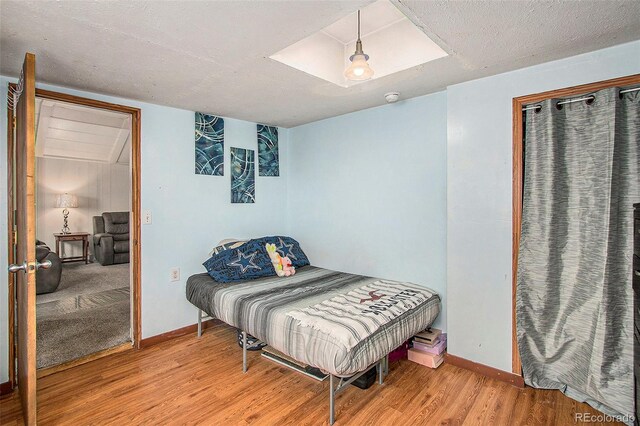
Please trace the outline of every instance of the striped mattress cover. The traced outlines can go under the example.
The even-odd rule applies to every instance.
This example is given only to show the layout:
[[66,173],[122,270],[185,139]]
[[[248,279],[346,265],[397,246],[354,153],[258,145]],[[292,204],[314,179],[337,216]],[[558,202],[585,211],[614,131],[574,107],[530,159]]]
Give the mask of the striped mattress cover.
[[[194,275],[187,280],[186,295],[189,301],[212,317],[245,331],[300,362],[314,366],[337,376],[349,376],[362,371],[400,345],[410,337],[432,324],[440,311],[440,298],[436,292],[425,287],[329,270],[312,266],[298,268],[294,276],[283,278],[275,276],[240,282],[222,284],[215,281],[206,273]],[[393,306],[380,297],[387,293],[398,297],[407,292],[420,293],[420,297],[376,327],[371,328],[355,314],[342,324],[341,317],[350,316],[349,312],[336,312],[336,315],[318,319],[318,313],[333,312],[332,304],[340,308],[340,301],[353,299],[367,310],[370,321],[378,320],[377,306]],[[353,339],[357,335],[351,325],[356,323],[370,332],[365,338]],[[377,289],[371,293],[374,297],[369,298],[367,290],[372,288]],[[358,299],[364,290],[364,299]],[[405,289],[400,295],[398,289]]]

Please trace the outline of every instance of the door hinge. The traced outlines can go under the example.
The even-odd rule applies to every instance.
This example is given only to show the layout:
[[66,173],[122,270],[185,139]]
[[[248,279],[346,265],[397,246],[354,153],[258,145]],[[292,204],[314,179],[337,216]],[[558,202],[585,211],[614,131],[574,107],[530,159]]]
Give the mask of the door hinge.
[[16,128],[16,117],[14,116],[12,116],[12,127],[15,128]]

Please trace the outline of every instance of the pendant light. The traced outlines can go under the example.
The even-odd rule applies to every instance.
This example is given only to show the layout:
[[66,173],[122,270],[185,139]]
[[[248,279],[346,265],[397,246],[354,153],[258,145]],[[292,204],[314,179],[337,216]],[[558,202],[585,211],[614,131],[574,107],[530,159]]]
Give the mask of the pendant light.
[[362,47],[362,43],[360,39],[360,9],[357,13],[358,29],[358,37],[356,43],[356,49],[354,54],[349,58],[351,62],[350,66],[344,72],[345,77],[349,80],[357,81],[370,80],[374,73],[367,62],[370,57],[364,53]]

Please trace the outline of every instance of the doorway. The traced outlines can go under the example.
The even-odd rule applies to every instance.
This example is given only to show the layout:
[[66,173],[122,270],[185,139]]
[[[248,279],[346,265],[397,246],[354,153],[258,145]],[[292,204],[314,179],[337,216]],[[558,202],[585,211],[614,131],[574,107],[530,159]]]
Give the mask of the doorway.
[[512,163],[512,284],[512,372],[523,377],[522,363],[518,346],[516,324],[516,294],[518,270],[518,259],[521,233],[523,205],[524,167],[525,161],[524,150],[525,146],[524,135],[524,106],[534,104],[548,99],[572,97],[586,94],[608,88],[640,84],[640,73],[629,76],[623,77],[576,86],[513,98],[512,103],[512,138],[513,155]]
[[38,369],[54,367],[132,342],[130,258],[131,247],[130,234],[131,186],[130,182],[131,114],[35,97],[36,149],[36,258],[38,262],[50,261],[53,265],[47,269],[39,269],[36,274],[36,360]]
[[[36,89],[36,251],[43,261],[52,260],[52,268],[37,271],[42,277],[36,277],[36,295],[37,376],[40,377],[117,352],[139,347],[141,333],[140,304],[140,109],[51,91]],[[15,323],[14,309],[15,293],[14,275],[9,274],[9,328],[14,331]],[[8,147],[9,151],[8,170],[12,177],[14,142],[14,123],[9,110]],[[10,333],[10,383],[15,386],[15,333]],[[9,224],[15,223],[14,207],[15,192],[9,191]],[[15,229],[8,229],[10,248],[15,246]],[[14,250],[10,250],[10,264]],[[14,183],[10,177],[9,188]]]

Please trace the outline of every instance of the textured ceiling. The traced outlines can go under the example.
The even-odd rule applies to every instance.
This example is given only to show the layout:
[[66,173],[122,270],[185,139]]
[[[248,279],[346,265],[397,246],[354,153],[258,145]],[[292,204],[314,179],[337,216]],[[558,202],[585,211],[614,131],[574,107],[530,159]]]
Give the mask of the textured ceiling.
[[288,127],[383,104],[383,93],[400,90],[402,99],[432,93],[452,84],[602,48],[640,38],[640,2],[636,0],[561,2],[529,1],[446,1],[394,0],[397,7],[451,55],[365,84],[342,88],[274,61],[269,56],[369,4],[371,0],[327,1],[78,1],[34,2],[2,0],[0,4],[0,73],[15,77],[26,51],[36,53],[37,81],[268,124]]

